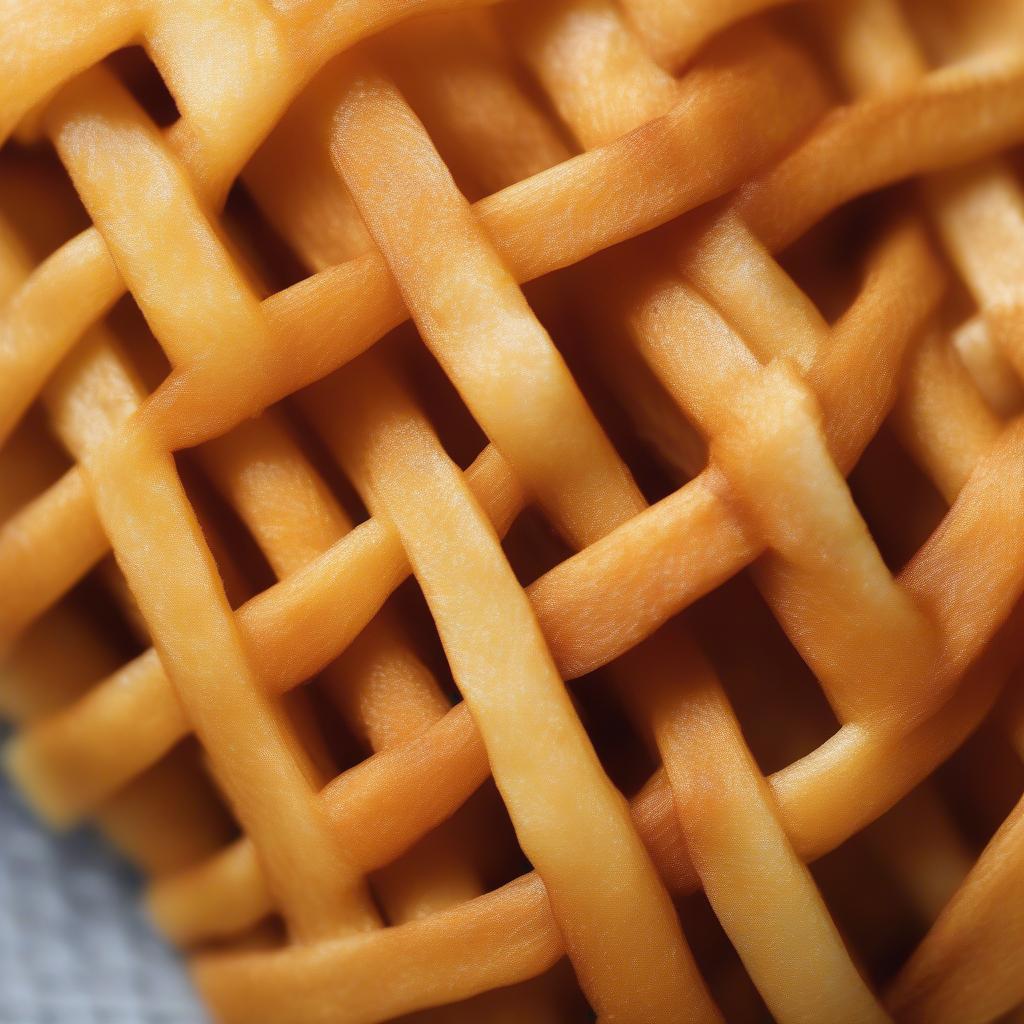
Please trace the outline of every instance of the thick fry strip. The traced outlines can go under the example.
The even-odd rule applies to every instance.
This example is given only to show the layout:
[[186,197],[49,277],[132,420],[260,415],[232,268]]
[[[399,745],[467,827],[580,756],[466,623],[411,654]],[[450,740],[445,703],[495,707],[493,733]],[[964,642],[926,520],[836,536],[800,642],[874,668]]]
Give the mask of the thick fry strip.
[[[335,435],[346,447],[353,478],[365,480],[368,500],[394,519],[434,615],[454,673],[482,735],[493,774],[512,817],[521,844],[545,881],[553,909],[581,983],[599,1012],[621,1020],[713,1019],[718,1018],[700,983],[667,898],[633,829],[625,802],[605,776],[556,673],[528,603],[504,559],[495,536],[455,469],[444,457],[410,408],[377,367],[368,365],[346,380],[346,432]],[[454,487],[466,509],[440,521],[425,509],[437,508]],[[566,834],[589,838],[569,849],[559,838]],[[602,849],[601,858],[579,857],[581,849]],[[460,549],[463,553],[455,565],[447,562]],[[419,496],[415,505],[403,499],[409,493]],[[538,801],[540,777],[548,780]],[[505,631],[514,616],[516,629]]]

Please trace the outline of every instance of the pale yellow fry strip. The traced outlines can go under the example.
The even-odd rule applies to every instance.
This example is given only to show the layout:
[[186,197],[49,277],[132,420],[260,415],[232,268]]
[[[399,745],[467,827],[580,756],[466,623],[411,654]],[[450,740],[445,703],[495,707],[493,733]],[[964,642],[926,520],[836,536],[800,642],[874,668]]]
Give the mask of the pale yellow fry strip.
[[[272,699],[263,695],[246,660],[216,570],[169,456],[155,449],[152,440],[139,430],[109,442],[90,460],[88,471],[103,522],[165,664],[234,810],[256,844],[284,914],[298,937],[312,938],[370,924],[375,916],[344,858],[340,843],[330,832],[308,778],[313,774]],[[175,573],[164,572],[165,565],[175,565]]]
[[[498,259],[468,203],[458,194],[442,161],[410,109],[383,76],[358,72],[336,117],[334,156],[370,231],[384,253],[425,340],[459,390],[476,419],[520,475],[521,480],[576,546],[583,546],[643,507],[643,500],[630,475],[603,434],[557,350],[530,309],[515,280]],[[416,172],[403,187],[399,176],[384,178],[377,173],[370,157],[397,167],[404,161]],[[437,240],[415,252],[404,241],[411,236]]]
[[598,1012],[612,1019],[643,1021],[717,1018],[684,945],[674,911],[631,824],[625,801],[604,774],[556,672],[529,605],[501,551],[499,542],[457,471],[419,417],[381,369],[366,360],[324,395],[323,419],[330,423],[340,394],[345,396],[344,431],[335,427],[332,436],[345,452],[354,481],[365,480],[366,496],[378,513],[393,517],[435,618],[456,679],[481,731],[496,782],[503,794],[522,846],[546,882],[552,906],[583,987]]
[[998,1018],[1024,999],[1024,991],[1017,956],[1024,943],[1024,914],[1021,909],[1021,891],[1024,874],[1024,804],[1018,803],[976,862],[965,881],[898,976],[889,993],[888,1002],[900,1021],[920,1024],[978,1024]]
[[625,700],[651,722],[672,790],[678,822],[707,897],[777,1022],[784,1024],[885,1021],[890,1020],[855,968],[808,869],[795,853],[779,819],[779,807],[745,744],[739,725],[714,671],[691,641],[676,635],[668,646],[661,633],[625,657],[631,673],[640,683],[619,686]]
[[[685,636],[664,632],[622,657],[619,689],[657,738],[673,789],[682,830],[711,903],[778,1021],[885,1020],[886,1016],[854,968],[807,869],[793,851],[714,674]],[[730,466],[732,477],[781,463],[776,450],[750,451],[753,431],[746,426],[764,421],[745,407],[759,387],[757,365],[744,345],[698,297],[675,281],[658,278],[656,266],[631,257],[610,262],[607,275],[594,274],[591,287],[597,296],[623,290],[623,282],[636,283],[635,291],[625,287],[626,317],[652,317],[645,341],[663,355],[654,365],[669,388],[694,378],[693,400],[684,403],[713,437],[712,451],[721,454],[726,409],[742,453]],[[631,83],[636,75],[657,73],[636,56],[626,70],[604,68],[594,85],[581,36],[589,31],[601,47],[630,54],[630,35],[607,8],[597,22],[594,5],[571,0],[547,7],[544,38],[523,41],[542,78],[559,104],[559,89],[588,91],[594,105],[574,108],[566,115],[582,144],[601,134],[605,121],[593,111],[620,108],[630,117]],[[770,414],[777,407],[794,422],[777,448],[804,451],[820,432],[802,405],[772,387],[762,404]],[[787,493],[773,513],[784,524],[773,539],[798,532],[803,550],[832,545],[802,532],[834,533],[830,523],[822,530],[806,510],[816,506]],[[818,441],[816,458],[761,485],[760,491],[777,491],[809,477],[829,480],[831,504],[841,506],[845,487],[834,484],[835,471],[823,439]],[[773,285],[786,278],[768,255],[739,235],[741,289],[747,294],[758,271]],[[817,332],[802,330],[790,343],[808,369],[815,354],[815,341],[829,333],[822,323]],[[770,354],[777,345],[776,335],[757,326],[757,337]],[[864,707],[863,694],[849,694],[851,707]],[[772,315],[775,332],[787,329],[787,320]],[[759,913],[749,914],[752,893],[761,901]],[[837,519],[860,521],[845,508]],[[828,488],[820,486],[814,497],[820,505]],[[774,522],[770,514],[758,516],[758,525]],[[788,296],[798,291],[791,281],[781,294]],[[796,305],[805,312],[811,303],[804,297]],[[771,301],[772,314],[785,302]],[[717,799],[703,793],[728,794]]]

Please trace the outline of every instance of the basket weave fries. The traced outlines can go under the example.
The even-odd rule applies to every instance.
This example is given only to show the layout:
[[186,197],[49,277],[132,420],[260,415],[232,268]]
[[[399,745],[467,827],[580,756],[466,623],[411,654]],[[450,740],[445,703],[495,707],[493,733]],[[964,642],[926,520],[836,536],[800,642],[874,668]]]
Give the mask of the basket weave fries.
[[1010,0],[535,0],[6,0],[0,7],[0,296],[0,711],[19,724],[7,765],[38,812],[59,826],[91,818],[152,877],[148,904],[161,930],[185,949],[214,1019],[240,1024],[332,1024],[396,1019],[480,1021],[902,1021],[961,1024],[1003,1019],[1024,996],[1024,705],[1015,671],[1024,649],[1024,191],[1013,147],[1024,143],[1024,4]]

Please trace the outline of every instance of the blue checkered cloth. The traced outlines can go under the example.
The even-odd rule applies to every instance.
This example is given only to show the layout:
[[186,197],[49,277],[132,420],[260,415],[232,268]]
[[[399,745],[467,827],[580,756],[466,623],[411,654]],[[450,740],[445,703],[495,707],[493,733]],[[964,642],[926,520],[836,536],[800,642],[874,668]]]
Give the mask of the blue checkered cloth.
[[52,836],[36,821],[7,781],[0,775],[0,1024],[201,1024],[207,1020],[192,991],[179,958],[157,936],[139,908],[140,878],[93,833],[85,829],[68,836]]

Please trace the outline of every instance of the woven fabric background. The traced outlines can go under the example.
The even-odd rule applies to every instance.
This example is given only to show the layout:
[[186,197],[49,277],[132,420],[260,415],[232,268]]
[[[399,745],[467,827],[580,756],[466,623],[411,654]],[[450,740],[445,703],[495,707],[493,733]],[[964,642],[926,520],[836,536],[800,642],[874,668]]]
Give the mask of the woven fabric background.
[[86,830],[55,838],[34,820],[6,779],[0,776],[0,1024],[203,1024],[207,1019],[197,1002],[178,959],[155,934],[139,907],[139,879],[96,836]]

